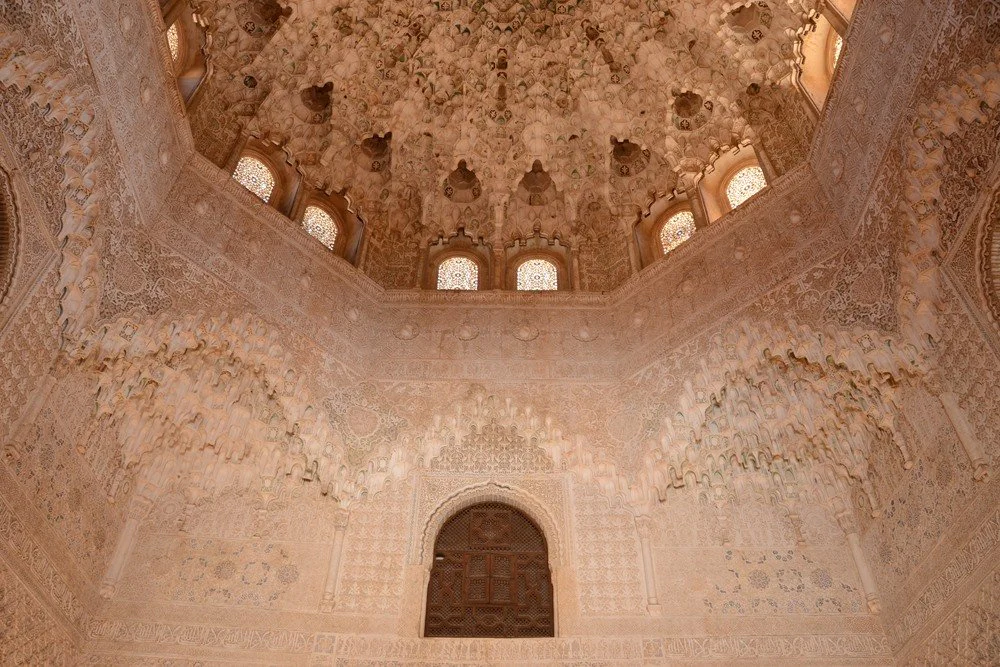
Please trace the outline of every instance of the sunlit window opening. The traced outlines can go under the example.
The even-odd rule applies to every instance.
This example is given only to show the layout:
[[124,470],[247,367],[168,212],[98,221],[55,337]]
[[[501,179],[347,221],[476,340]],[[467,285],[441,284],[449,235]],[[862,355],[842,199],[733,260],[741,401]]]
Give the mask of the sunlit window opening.
[[180,53],[180,37],[176,22],[168,28],[166,35],[167,43],[171,54],[172,60],[177,61]]
[[660,239],[664,254],[668,253],[679,246],[691,237],[695,230],[695,220],[692,212],[688,211],[680,211],[669,218],[660,231]]
[[338,232],[338,228],[333,218],[323,209],[317,206],[308,206],[305,211],[302,222],[303,226],[308,233],[320,241],[323,245],[332,250],[334,248]]
[[275,185],[275,179],[269,168],[261,161],[253,157],[245,156],[239,162],[233,174],[234,179],[265,202],[269,201]]
[[767,183],[762,169],[757,166],[742,168],[730,180],[726,189],[726,195],[732,208],[738,207],[766,187]]
[[478,289],[478,279],[479,269],[477,264],[472,260],[466,257],[452,257],[441,263],[438,268],[437,290],[455,290],[474,291]]
[[531,259],[520,265],[517,272],[517,290],[522,291],[552,291],[558,289],[558,274],[557,267],[552,262],[542,259]]
[[844,41],[842,36],[837,35],[834,45],[833,58],[833,65],[835,69],[839,63],[844,45]]

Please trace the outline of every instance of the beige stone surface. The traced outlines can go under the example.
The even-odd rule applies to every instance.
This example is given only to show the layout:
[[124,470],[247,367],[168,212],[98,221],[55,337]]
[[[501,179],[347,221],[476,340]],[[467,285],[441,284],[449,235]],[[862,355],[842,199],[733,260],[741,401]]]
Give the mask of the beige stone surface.
[[[22,0],[0,6],[0,626],[0,662],[7,664],[915,664],[997,664],[1000,543],[1000,348],[997,229],[1000,219],[1000,8],[994,0],[900,0],[852,3],[787,0],[751,2],[395,2],[288,0]],[[530,517],[545,534],[555,598],[556,637],[537,639],[422,638],[434,539],[447,518],[478,502],[508,502]],[[817,48],[801,48],[820,17],[848,38],[823,108],[811,107],[799,82]],[[425,290],[436,259],[459,247],[483,261],[490,289],[464,293]],[[518,261],[544,251],[559,260],[566,280],[554,294],[501,289]],[[275,162],[279,195],[267,206],[229,177],[243,150]],[[735,211],[711,201],[728,172],[752,159],[768,177],[768,187]],[[330,250],[309,236],[297,221],[310,197],[325,197],[349,232]],[[693,208],[697,231],[665,258],[643,237],[680,204]],[[173,62],[164,34],[180,15],[188,32],[183,64]],[[183,67],[205,64],[205,81],[193,91]]]

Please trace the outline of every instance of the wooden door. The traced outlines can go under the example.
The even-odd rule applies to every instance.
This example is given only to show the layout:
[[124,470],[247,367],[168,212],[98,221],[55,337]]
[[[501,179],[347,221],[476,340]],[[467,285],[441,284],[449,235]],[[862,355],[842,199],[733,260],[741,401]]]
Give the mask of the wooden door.
[[513,507],[498,503],[484,503],[463,510],[450,519],[441,530],[435,544],[434,559],[428,590],[425,636],[470,637],[554,637],[553,594],[544,534],[522,513]]

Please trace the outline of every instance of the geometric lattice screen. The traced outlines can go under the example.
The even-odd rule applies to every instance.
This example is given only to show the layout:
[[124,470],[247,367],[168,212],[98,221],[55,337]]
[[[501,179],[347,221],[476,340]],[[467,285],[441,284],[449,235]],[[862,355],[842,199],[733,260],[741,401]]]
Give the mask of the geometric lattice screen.
[[425,632],[426,637],[484,637],[505,638],[554,636],[553,591],[544,536],[531,520],[515,508],[499,503],[483,503],[461,510],[443,526],[435,542],[434,561],[428,587]]

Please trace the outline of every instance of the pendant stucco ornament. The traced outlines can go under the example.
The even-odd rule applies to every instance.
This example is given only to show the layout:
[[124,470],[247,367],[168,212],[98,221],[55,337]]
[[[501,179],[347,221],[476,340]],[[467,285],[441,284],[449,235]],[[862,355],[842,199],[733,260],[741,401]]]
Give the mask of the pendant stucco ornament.
[[460,340],[467,342],[473,340],[479,336],[479,329],[469,324],[465,323],[454,331],[454,335]]
[[534,340],[538,337],[540,333],[538,328],[526,324],[518,326],[514,329],[513,334],[514,337],[523,342],[529,342]]
[[394,331],[394,334],[399,340],[410,341],[416,338],[419,334],[419,330],[415,324],[411,323],[406,323]]
[[588,325],[584,324],[574,331],[573,335],[576,340],[587,343],[595,341],[600,335]]

